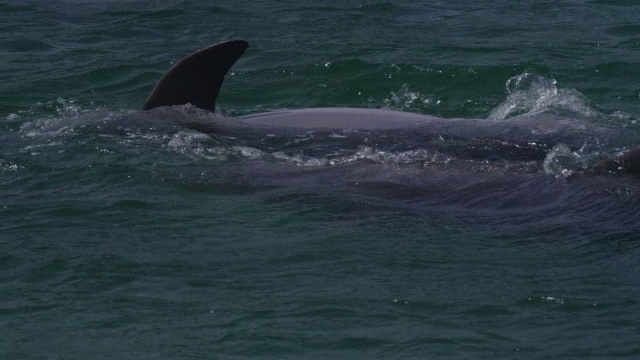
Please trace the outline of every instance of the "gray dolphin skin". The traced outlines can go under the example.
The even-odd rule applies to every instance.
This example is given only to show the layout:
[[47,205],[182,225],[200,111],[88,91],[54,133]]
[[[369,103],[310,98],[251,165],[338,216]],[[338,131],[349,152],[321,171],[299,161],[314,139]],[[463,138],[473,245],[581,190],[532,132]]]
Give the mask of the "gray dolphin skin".
[[[215,103],[226,74],[236,61],[244,54],[249,45],[245,40],[231,40],[218,43],[197,51],[180,60],[169,69],[159,81],[146,99],[143,109],[149,110],[157,107],[189,104],[215,113]],[[243,116],[233,118],[233,122],[239,125],[260,128],[311,129],[351,129],[376,130],[401,129],[424,126],[446,120],[437,117],[414,113],[391,110],[335,107],[337,108],[316,108],[274,111]],[[597,173],[605,173],[613,171],[622,171],[636,176],[640,175],[640,148],[636,147],[625,150],[616,156],[602,159],[593,164],[592,170]],[[468,121],[470,132],[475,130],[479,127],[469,119],[445,119],[453,123],[460,120]],[[198,128],[201,124],[193,123],[193,127]]]

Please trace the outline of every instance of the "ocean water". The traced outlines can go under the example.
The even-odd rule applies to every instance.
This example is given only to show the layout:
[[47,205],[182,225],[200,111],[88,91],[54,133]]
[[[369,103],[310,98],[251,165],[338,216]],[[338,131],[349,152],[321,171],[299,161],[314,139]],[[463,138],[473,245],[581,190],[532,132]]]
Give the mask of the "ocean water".
[[[3,359],[131,359],[322,358],[519,359],[635,359],[640,357],[640,183],[637,175],[592,170],[599,161],[640,145],[640,4],[636,1],[439,1],[213,2],[201,1],[9,1],[0,4],[1,51],[0,146],[0,354]],[[391,131],[332,130],[270,133],[224,128],[225,120],[189,106],[139,111],[148,93],[173,62],[195,50],[228,39],[246,39],[251,46],[227,76],[217,103],[219,113],[229,117],[281,109],[333,106],[393,109],[449,118],[420,129]],[[174,120],[187,118],[220,125],[220,131],[196,131]]]

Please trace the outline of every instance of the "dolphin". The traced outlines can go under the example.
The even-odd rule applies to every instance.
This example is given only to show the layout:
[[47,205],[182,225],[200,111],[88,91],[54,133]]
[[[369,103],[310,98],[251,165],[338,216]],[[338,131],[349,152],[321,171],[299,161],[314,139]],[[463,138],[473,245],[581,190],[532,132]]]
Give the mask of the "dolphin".
[[[158,82],[145,101],[143,109],[148,110],[162,106],[183,105],[188,103],[201,109],[215,112],[215,103],[226,74],[233,65],[244,53],[249,46],[245,40],[232,40],[212,45],[197,51],[175,63]],[[389,110],[352,108],[318,108],[274,111],[233,118],[235,121],[256,125],[306,129],[330,128],[335,129],[389,129],[406,127],[434,121],[435,117],[414,113]]]
[[[241,127],[257,129],[282,129],[303,131],[313,129],[342,130],[408,130],[435,125],[447,127],[455,123],[467,136],[475,138],[490,134],[490,122],[483,120],[461,119],[447,119],[416,113],[382,109],[351,108],[341,107],[325,107],[274,111],[236,117],[232,119],[234,124]],[[142,109],[149,110],[160,107],[190,104],[198,108],[215,113],[215,103],[226,74],[248,48],[249,44],[243,40],[231,40],[215,44],[196,51],[175,63],[161,78],[147,97]],[[617,154],[597,160],[590,168],[590,172],[597,173],[623,172],[640,177],[640,146],[625,149]],[[539,126],[539,115],[520,117],[517,127],[530,129]],[[208,123],[197,120],[180,120],[181,124],[197,130],[203,129],[212,130]],[[556,129],[569,126],[561,119],[553,119],[552,126]],[[510,128],[506,127],[509,131],[502,130],[502,135],[509,132],[517,132],[514,127]]]

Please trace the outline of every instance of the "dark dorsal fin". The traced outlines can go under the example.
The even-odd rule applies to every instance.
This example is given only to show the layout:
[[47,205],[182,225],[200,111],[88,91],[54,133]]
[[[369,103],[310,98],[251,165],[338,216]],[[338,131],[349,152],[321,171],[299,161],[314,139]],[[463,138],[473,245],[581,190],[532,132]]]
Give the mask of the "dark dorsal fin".
[[248,42],[241,40],[233,40],[216,44],[197,51],[182,59],[171,67],[158,82],[145,101],[144,110],[148,110],[160,106],[180,105],[188,103],[202,109],[214,111],[216,99],[226,74],[231,67],[243,54],[248,46]]

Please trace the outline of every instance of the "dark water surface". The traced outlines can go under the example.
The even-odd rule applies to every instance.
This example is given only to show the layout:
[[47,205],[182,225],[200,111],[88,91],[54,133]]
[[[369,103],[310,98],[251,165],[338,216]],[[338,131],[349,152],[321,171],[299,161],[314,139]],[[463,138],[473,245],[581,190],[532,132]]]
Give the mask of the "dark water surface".
[[[593,174],[592,167],[600,159],[640,145],[640,4],[636,1],[425,1],[232,2],[182,1],[61,1],[11,1],[0,4],[1,53],[0,144],[0,354],[3,359],[278,358],[637,359],[640,355],[640,181],[623,173]],[[165,70],[180,57],[214,42],[239,38],[249,41],[251,47],[227,77],[217,104],[221,113],[232,116],[284,108],[335,106],[394,109],[443,117],[482,119],[444,122],[413,131],[329,131],[269,133],[239,130],[206,132],[181,127],[174,119],[195,118],[215,123],[221,120],[189,106],[138,112],[148,93]]]

